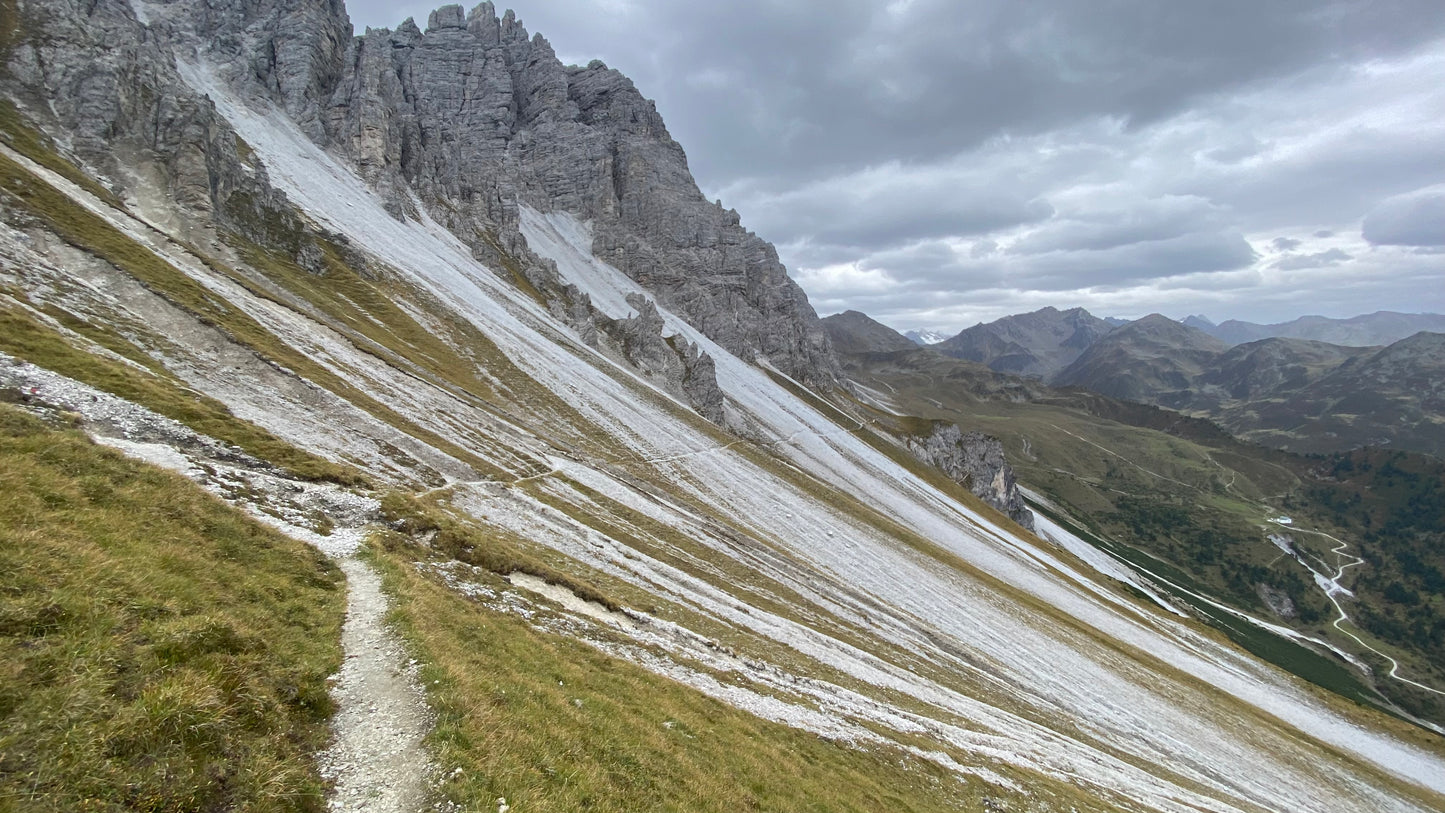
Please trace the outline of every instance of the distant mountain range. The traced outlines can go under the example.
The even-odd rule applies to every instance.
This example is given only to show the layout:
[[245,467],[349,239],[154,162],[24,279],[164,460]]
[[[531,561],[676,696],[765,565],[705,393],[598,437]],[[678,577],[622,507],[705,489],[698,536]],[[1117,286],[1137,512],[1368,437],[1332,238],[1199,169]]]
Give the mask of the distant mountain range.
[[1422,331],[1445,333],[1445,314],[1409,314],[1385,311],[1378,312],[1344,319],[1335,319],[1318,316],[1307,316],[1288,322],[1264,325],[1236,320],[1228,320],[1216,326],[1203,317],[1191,316],[1183,322],[1232,345],[1272,338],[1304,339],[1351,347],[1379,346],[1393,343]]
[[[986,364],[996,370],[1049,380],[1068,366],[1096,339],[1131,322],[1114,317],[1098,318],[1081,308],[1064,310],[1048,307],[1028,313],[1013,315],[968,328],[950,339],[920,340],[918,331],[903,335],[918,344],[932,346],[949,356]],[[1371,347],[1391,344],[1422,331],[1445,333],[1445,314],[1416,314],[1382,311],[1343,319],[1309,316],[1278,324],[1260,324],[1230,319],[1218,325],[1204,315],[1191,315],[1177,322],[1213,337],[1231,346],[1273,338],[1302,339],[1349,347]]]
[[[997,372],[1038,379],[1051,385],[1082,388],[1111,397],[1158,405],[1209,418],[1242,438],[1298,452],[1332,452],[1367,446],[1385,446],[1445,456],[1445,315],[1382,312],[1346,319],[1308,317],[1272,326],[1231,321],[1218,325],[1197,314],[1179,322],[1156,313],[1118,327],[1083,310],[1046,308],[971,327],[930,349],[950,357],[980,363]],[[887,353],[909,348],[915,343],[858,312],[824,320],[834,345],[843,353]],[[1275,332],[1295,335],[1266,335],[1240,342],[1237,337]],[[1426,332],[1419,326],[1436,326],[1439,332]]]

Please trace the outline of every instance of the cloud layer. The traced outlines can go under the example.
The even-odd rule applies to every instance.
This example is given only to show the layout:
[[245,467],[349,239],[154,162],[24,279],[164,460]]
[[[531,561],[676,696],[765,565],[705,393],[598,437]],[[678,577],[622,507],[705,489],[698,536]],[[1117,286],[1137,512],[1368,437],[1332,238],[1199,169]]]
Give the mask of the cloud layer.
[[[663,0],[554,0],[515,7],[530,29],[544,33],[565,61],[603,60],[627,74],[658,104],[706,193],[739,210],[745,223],[772,242],[822,314],[855,307],[901,329],[924,327],[952,333],[975,322],[1046,305],[1082,305],[1102,315],[1209,313],[1212,317],[1280,321],[1308,313],[1344,316],[1379,309],[1445,311],[1445,4],[1432,0],[1169,3],[982,0],[849,0],[686,4]],[[356,25],[393,26],[410,13],[424,24],[430,4],[384,4],[370,0],[349,4]]]

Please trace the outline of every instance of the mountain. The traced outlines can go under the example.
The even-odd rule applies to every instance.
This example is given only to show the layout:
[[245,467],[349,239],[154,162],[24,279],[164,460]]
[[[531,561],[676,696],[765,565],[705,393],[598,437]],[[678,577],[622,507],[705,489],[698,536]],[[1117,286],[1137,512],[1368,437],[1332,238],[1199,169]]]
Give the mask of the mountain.
[[1191,315],[1182,320],[1182,324],[1204,331],[1213,335],[1213,331],[1217,329],[1217,325],[1206,317],[1202,315]]
[[1117,329],[1097,342],[1050,382],[1062,386],[1078,386],[1112,397],[1163,406],[1212,419],[1241,438],[1290,451],[1315,453],[1336,452],[1381,445],[1429,455],[1445,455],[1445,410],[1435,382],[1445,370],[1439,334],[1423,332],[1385,347],[1348,347],[1301,339],[1271,338],[1230,347],[1196,329],[1154,315]]
[[1303,388],[1355,357],[1375,351],[1379,348],[1354,348],[1301,339],[1271,338],[1235,346],[1222,355],[1196,381],[1204,389],[1220,387],[1224,399],[1249,400]]
[[1079,386],[1116,398],[1162,403],[1170,401],[1173,394],[1190,388],[1227,348],[1225,344],[1203,332],[1158,314],[1152,314],[1113,330],[1088,346],[1073,363],[1053,377],[1051,383],[1064,386]]
[[937,344],[948,339],[948,336],[929,330],[913,330],[902,334],[911,341],[920,346],[927,346]]
[[[567,67],[510,12],[443,6],[428,21],[354,35],[340,0],[27,0],[0,5],[0,460],[0,596],[0,797],[62,809],[456,809],[919,810],[1437,810],[1445,805],[1445,747],[1386,701],[1318,691],[1228,641],[1088,540],[1084,524],[1041,519],[1037,536],[981,500],[961,480],[1009,482],[995,447],[923,417],[869,407],[876,394],[846,386],[829,338],[770,247],[696,190],[681,147],[633,83],[600,63]],[[1098,465],[1093,446],[1053,467]]]
[[871,353],[886,353],[912,349],[916,346],[911,340],[860,312],[851,310],[824,318],[821,323],[836,351],[850,354]]
[[1422,332],[1383,348],[1350,349],[1336,354],[1344,358],[1313,379],[1303,373],[1242,403],[1229,404],[1219,410],[1220,422],[1243,437],[1301,452],[1319,452],[1373,446],[1404,449],[1445,457],[1445,334]]
[[1229,344],[1239,344],[1269,338],[1296,338],[1354,347],[1376,346],[1390,344],[1422,331],[1445,332],[1445,315],[1433,314],[1414,314],[1381,311],[1343,319],[1307,316],[1288,322],[1264,325],[1230,319],[1216,326],[1196,325]]
[[1038,378],[1046,380],[1073,362],[1086,348],[1113,329],[1109,323],[1093,316],[1081,308],[1060,311],[1050,306],[1034,312],[1006,317],[990,323],[976,325],[933,347],[948,356],[982,363],[995,370]]
[[[1365,640],[1338,636],[1333,621],[1346,617],[1406,656],[1396,673],[1439,674],[1430,664],[1445,662],[1445,643],[1432,630],[1445,628],[1445,608],[1436,611],[1425,597],[1445,591],[1445,515],[1438,510],[1445,493],[1445,462],[1386,448],[1303,457],[1239,440],[1211,421],[1144,404],[1116,400],[1081,389],[1060,389],[919,349],[893,354],[842,355],[844,374],[869,405],[876,425],[894,425],[912,449],[918,436],[945,426],[964,426],[999,439],[1043,532],[1062,517],[1088,517],[1098,552],[1129,566],[1172,599],[1192,608],[1225,635],[1300,676],[1367,703],[1384,698],[1434,720],[1445,710],[1431,691],[1360,664],[1380,656]],[[1317,580],[1308,560],[1281,555],[1280,543],[1304,546],[1320,557],[1366,558],[1373,565],[1339,583],[1354,596],[1346,606],[1329,599],[1334,571]],[[1325,657],[1302,650],[1296,641],[1329,641],[1335,654]],[[1270,339],[1260,345],[1303,345],[1307,361],[1313,343]]]

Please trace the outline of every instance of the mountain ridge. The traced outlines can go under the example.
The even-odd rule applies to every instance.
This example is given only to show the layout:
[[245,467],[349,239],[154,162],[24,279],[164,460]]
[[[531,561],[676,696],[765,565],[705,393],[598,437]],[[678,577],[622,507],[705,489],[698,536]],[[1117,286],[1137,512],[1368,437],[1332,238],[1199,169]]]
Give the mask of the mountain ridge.
[[1081,307],[1060,311],[1051,306],[1033,312],[1003,318],[987,324],[976,325],[935,346],[936,351],[953,357],[983,363],[998,371],[1048,379],[1075,361],[1084,350],[1097,339],[1114,329],[1106,320],[1097,318]]
[[[78,398],[51,416],[166,461],[259,515],[312,523],[304,538],[326,545],[341,518],[345,531],[396,589],[439,716],[444,802],[558,809],[590,803],[632,810],[688,797],[702,777],[712,810],[770,805],[760,790],[793,781],[819,797],[778,790],[791,807],[872,808],[904,787],[923,809],[1012,806],[1048,810],[1285,808],[1434,809],[1445,792],[1439,744],[1373,710],[1314,692],[1169,608],[1122,565],[1103,566],[1067,528],[1031,536],[906,450],[833,384],[829,345],[764,249],[723,213],[706,213],[640,98],[599,65],[568,72],[510,15],[442,8],[428,27],[337,41],[345,13],[340,3],[34,1],[6,58],[5,92],[27,103],[6,119],[0,162],[0,317],[16,401],[32,407],[63,376],[246,443],[246,457],[210,441],[175,443],[102,400]],[[328,114],[337,47],[390,67],[469,63],[510,91],[479,120],[527,125],[497,135],[522,153],[525,132],[539,151],[461,174],[455,153],[405,150],[408,112],[367,87]],[[168,658],[224,658],[258,646],[221,628],[185,628],[184,607],[159,601],[152,613],[174,622]],[[395,114],[390,130],[354,130],[368,151],[325,150],[316,134]],[[165,726],[187,717],[165,685],[147,688]],[[324,479],[350,516],[297,501]],[[615,141],[594,154],[587,128],[616,113]],[[42,630],[71,623],[38,607],[11,626]],[[778,779],[783,743],[806,743],[796,776]],[[320,775],[301,767],[309,807],[324,805]],[[833,780],[822,789],[802,762],[826,765]],[[213,465],[215,451],[247,464],[240,472]],[[545,155],[543,132],[575,134]],[[75,488],[76,499],[105,499],[104,488]],[[476,210],[446,212],[446,201],[478,202]],[[687,218],[665,212],[670,200],[686,200]],[[146,747],[111,750],[145,762]],[[705,415],[719,393],[722,421]],[[397,176],[421,199],[409,206]],[[419,153],[438,163],[407,170]]]
[[1421,331],[1445,332],[1445,315],[1425,313],[1403,313],[1388,311],[1378,311],[1346,318],[1332,318],[1317,316],[1305,316],[1286,322],[1270,324],[1260,324],[1237,320],[1228,320],[1217,325],[1194,325],[1232,345],[1245,343],[1267,338],[1293,338],[1311,340],[1352,347],[1363,347],[1391,344]]
[[1067,386],[1080,386],[1114,397],[1130,400],[1147,400],[1172,391],[1188,388],[1227,347],[1225,343],[1201,331],[1158,314],[1152,314],[1112,330],[1088,345],[1070,365],[1052,377],[1051,383]]
[[823,318],[822,323],[834,347],[843,353],[885,353],[910,349],[915,346],[914,341],[859,311],[851,310]]

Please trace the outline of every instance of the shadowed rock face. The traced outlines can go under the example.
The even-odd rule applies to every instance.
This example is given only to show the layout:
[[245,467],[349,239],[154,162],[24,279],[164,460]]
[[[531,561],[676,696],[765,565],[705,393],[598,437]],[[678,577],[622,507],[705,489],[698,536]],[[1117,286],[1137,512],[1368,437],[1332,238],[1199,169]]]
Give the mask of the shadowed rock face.
[[563,311],[576,307],[545,262],[530,252],[518,228],[520,203],[542,211],[564,210],[592,223],[595,253],[650,290],[659,304],[687,320],[725,348],[747,360],[762,355],[788,375],[823,390],[835,386],[839,372],[830,344],[802,290],[788,277],[772,246],[742,227],[736,212],[704,199],[654,105],[627,78],[597,61],[585,67],[563,66],[544,37],[530,35],[511,11],[499,18],[490,2],[469,11],[451,5],[432,12],[425,32],[409,20],[395,30],[371,29],[355,38],[341,0],[237,0],[227,3],[187,0],[138,4],[150,24],[139,23],[127,0],[33,0],[24,11],[44,29],[9,57],[9,71],[40,98],[68,99],[57,112],[66,131],[77,133],[77,150],[102,167],[116,143],[129,141],[165,166],[166,181],[184,203],[223,211],[233,189],[245,186],[244,206],[280,211],[261,174],[243,172],[233,136],[205,101],[176,78],[175,56],[198,52],[224,68],[232,86],[282,106],[310,137],[349,161],[384,198],[396,218],[430,214],[494,266],[503,256]]
[[1112,325],[1081,308],[1060,311],[1050,306],[1031,313],[1016,315],[966,329],[954,337],[933,346],[940,352],[953,357],[982,363],[997,371],[1047,380],[1074,361],[1090,346],[1113,329]]
[[413,191],[430,215],[475,246],[488,234],[513,255],[527,255],[517,228],[519,202],[543,211],[564,210],[593,223],[594,252],[654,293],[660,305],[682,316],[723,347],[747,359],[762,354],[788,374],[812,386],[832,387],[838,370],[827,339],[803,292],[789,279],[772,246],[740,226],[737,214],[703,198],[690,174],[683,150],[670,136],[653,103],[643,97],[626,77],[596,61],[585,67],[563,66],[544,37],[530,35],[511,11],[498,18],[490,2],[464,13],[459,5],[434,11],[424,32],[413,24],[367,32],[352,42],[340,64],[340,78],[323,116],[328,146],[349,156],[400,217],[411,209]]
[[914,342],[888,327],[857,311],[849,311],[824,318],[822,323],[834,347],[840,354],[887,353],[914,350],[917,346]]
[[1007,463],[1001,442],[996,438],[974,431],[965,433],[955,424],[937,424],[929,436],[907,440],[909,450],[917,458],[940,469],[952,479],[968,488],[987,504],[1004,513],[1024,528],[1034,531],[1034,516],[1025,504],[1017,486],[1013,470]]

